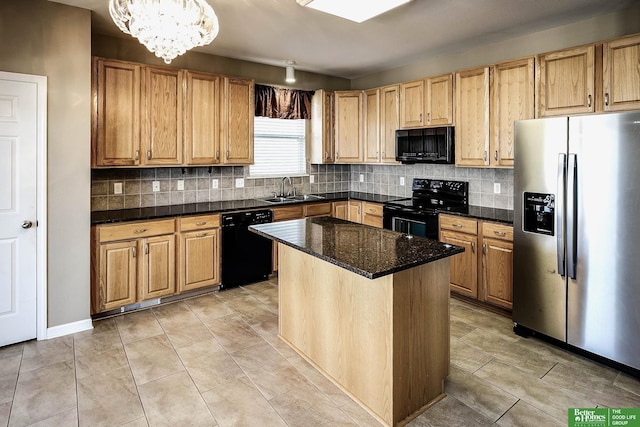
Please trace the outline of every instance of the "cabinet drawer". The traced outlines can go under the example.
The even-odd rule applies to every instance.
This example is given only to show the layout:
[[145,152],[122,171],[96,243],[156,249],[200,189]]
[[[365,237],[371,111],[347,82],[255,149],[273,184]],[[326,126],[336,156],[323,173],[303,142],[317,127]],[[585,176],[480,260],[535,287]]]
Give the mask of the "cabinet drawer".
[[383,206],[380,204],[367,202],[363,202],[363,212],[366,214],[378,216],[382,216],[383,214]]
[[509,241],[513,241],[513,227],[507,225],[495,223],[484,222],[482,225],[482,230],[483,238],[491,238]]
[[314,204],[304,206],[305,217],[319,216],[326,215],[330,216],[332,210],[331,203],[320,203]]
[[475,220],[461,217],[453,216],[440,215],[440,228],[460,232],[477,235],[477,221]]
[[180,231],[187,231],[220,227],[220,214],[211,214],[209,215],[202,215],[186,217],[180,217]]
[[166,220],[139,222],[133,222],[114,225],[105,225],[99,226],[98,236],[99,242],[115,241],[135,238],[139,238],[167,234],[171,234],[175,232],[175,219]]
[[273,213],[273,221],[279,221],[303,218],[304,214],[303,213],[303,205],[292,205],[294,206],[280,207],[272,209]]

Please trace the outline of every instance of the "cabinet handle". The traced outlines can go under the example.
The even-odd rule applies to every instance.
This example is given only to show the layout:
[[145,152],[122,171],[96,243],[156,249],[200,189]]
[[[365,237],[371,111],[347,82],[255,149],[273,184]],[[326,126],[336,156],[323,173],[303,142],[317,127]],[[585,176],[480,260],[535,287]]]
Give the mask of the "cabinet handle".
[[430,116],[430,113],[431,112],[427,113],[427,121],[429,124],[431,120]]
[[472,253],[475,253],[475,242],[471,242],[471,247]]
[[149,250],[149,245],[147,242],[145,245],[145,252],[144,250],[145,254],[147,254],[148,256]]
[[587,103],[589,108],[591,107],[592,103],[591,101],[592,97],[589,93],[588,97],[587,101],[588,101]]
[[484,243],[483,246],[483,254],[486,254],[486,243]]
[[218,149],[216,152],[216,160],[219,160],[220,156],[220,153]]
[[605,102],[605,106],[609,106],[609,94],[607,93],[605,93],[604,98]]
[[483,161],[486,162],[487,162],[487,152],[485,149],[483,156]]
[[198,235],[197,233],[195,237],[199,238],[204,237],[208,235],[208,233],[199,233]]
[[423,120],[423,116],[422,112],[419,116],[419,121],[421,124]]
[[135,246],[131,248],[132,250],[132,257],[135,258],[136,258],[137,254],[137,249]]
[[140,154],[139,150],[135,150],[135,153],[134,160],[137,161],[139,160],[139,152]]
[[202,226],[208,223],[205,221],[199,221],[201,222],[197,222],[194,224],[198,226]]
[[325,159],[328,159],[329,157],[328,153],[329,152],[325,151]]
[[229,160],[229,155],[230,153],[228,149],[226,152],[226,160]]
[[455,223],[451,225],[454,227],[461,228],[464,226],[461,224]]
[[336,152],[336,159],[339,159],[339,152]]
[[499,236],[504,236],[502,237],[506,236],[506,232],[500,231],[495,231],[494,229],[494,233]]
[[152,154],[151,150],[148,150],[147,153],[147,160],[151,160],[152,156]]
[[497,162],[498,158],[498,151],[496,150],[494,156],[494,158]]
[[133,231],[136,235],[137,234],[143,233],[147,231],[147,229],[137,229]]

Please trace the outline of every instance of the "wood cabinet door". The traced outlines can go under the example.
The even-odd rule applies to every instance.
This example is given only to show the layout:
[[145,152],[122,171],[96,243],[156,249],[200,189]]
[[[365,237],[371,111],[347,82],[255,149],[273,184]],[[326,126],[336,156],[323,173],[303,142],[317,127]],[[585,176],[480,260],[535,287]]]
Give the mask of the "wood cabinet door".
[[190,72],[186,73],[186,92],[184,118],[184,141],[185,165],[211,165],[220,163],[220,118],[221,110],[220,106],[221,100],[220,92],[221,82],[221,77],[216,75]]
[[423,115],[424,111],[424,80],[419,80],[400,84],[400,127],[405,128],[424,126],[424,119]]
[[381,152],[380,161],[383,163],[398,163],[396,160],[396,152],[395,131],[400,128],[399,85],[391,85],[381,89],[380,110],[380,148]]
[[489,98],[490,90],[489,79],[490,75],[489,66],[475,69],[457,72],[455,86],[455,109],[456,113],[455,144],[456,166],[489,166],[489,132],[490,128],[489,119]]
[[343,163],[359,163],[363,161],[363,135],[362,124],[363,122],[362,91],[343,91],[341,92],[335,92],[335,132],[336,162]]
[[537,60],[536,83],[537,117],[542,117],[595,112],[594,87],[595,83],[594,72],[595,49],[593,45],[539,55]]
[[94,58],[93,89],[94,98],[92,123],[93,155],[92,163],[96,166],[134,166],[139,164],[140,158],[140,114],[141,68],[138,64]]
[[364,123],[364,162],[376,163],[379,162],[380,156],[380,89],[372,89],[364,92],[364,114],[365,118]]
[[183,82],[181,70],[163,68],[145,67],[143,87],[143,110],[142,143],[144,155],[144,165],[181,165],[183,153],[182,137],[183,107]]
[[441,231],[440,240],[443,242],[463,247],[465,252],[455,255],[450,258],[450,277],[451,291],[472,298],[477,298],[478,294],[477,284],[478,276],[478,259],[476,251],[478,236],[461,233],[457,233],[448,231]]
[[179,279],[178,284],[180,292],[217,284],[220,282],[220,229],[215,228],[181,233],[180,238],[179,261]]
[[512,309],[513,279],[513,243],[509,241],[485,238],[483,240],[483,283],[484,301],[509,309]]
[[636,110],[640,108],[640,34],[604,43],[603,48],[603,95],[604,111]]
[[361,201],[349,200],[348,203],[348,220],[353,222],[362,223],[362,205]]
[[513,167],[514,161],[514,121],[534,118],[534,110],[535,106],[534,99],[534,58],[530,57],[498,64],[492,67],[491,102],[491,147],[490,151],[491,165],[502,167]]
[[311,148],[310,159],[313,164],[333,163],[335,159],[334,134],[334,92],[321,89],[315,92],[312,101],[311,136]]
[[348,220],[348,202],[346,201],[342,201],[340,202],[332,202],[332,216],[339,219]]
[[453,108],[453,74],[449,74],[430,78],[426,80],[426,100],[425,104],[426,118],[426,124],[432,126],[452,125],[454,121]]
[[140,240],[140,248],[142,252],[140,256],[139,295],[141,300],[145,300],[174,294],[176,290],[175,281],[176,276],[175,271],[176,258],[175,253],[175,234],[152,237]]
[[222,116],[222,144],[224,152],[224,164],[249,164],[253,163],[253,133],[254,127],[253,120],[255,112],[254,97],[254,84],[253,80],[229,78],[224,78],[224,110]]
[[95,311],[104,311],[135,303],[137,300],[137,271],[138,249],[136,240],[131,240],[127,241],[114,242],[99,244],[99,269],[98,273],[99,281],[97,284],[98,292],[98,303]]

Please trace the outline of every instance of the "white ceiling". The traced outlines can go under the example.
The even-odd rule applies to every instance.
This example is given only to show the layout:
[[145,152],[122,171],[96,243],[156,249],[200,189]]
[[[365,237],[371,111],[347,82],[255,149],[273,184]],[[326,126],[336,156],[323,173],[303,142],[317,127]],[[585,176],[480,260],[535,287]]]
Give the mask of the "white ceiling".
[[[196,51],[272,65],[284,66],[284,60],[291,59],[297,62],[296,68],[350,79],[401,66],[445,52],[464,51],[478,45],[499,41],[608,13],[633,4],[636,0],[417,0],[360,24],[297,5],[296,0],[207,0],[213,7],[220,21],[219,36],[208,46],[196,48]],[[113,23],[108,13],[108,0],[49,0],[92,10],[92,32],[127,38]]]

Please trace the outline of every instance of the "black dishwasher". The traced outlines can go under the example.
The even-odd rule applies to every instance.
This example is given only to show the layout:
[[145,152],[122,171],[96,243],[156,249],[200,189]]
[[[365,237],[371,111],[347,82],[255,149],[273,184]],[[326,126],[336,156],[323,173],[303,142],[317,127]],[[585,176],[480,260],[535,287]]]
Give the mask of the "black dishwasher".
[[221,263],[222,277],[220,290],[227,289],[259,281],[265,280],[272,271],[272,241],[247,230],[250,225],[272,222],[273,215],[271,210],[254,211],[225,214],[221,215],[222,225],[222,244]]

